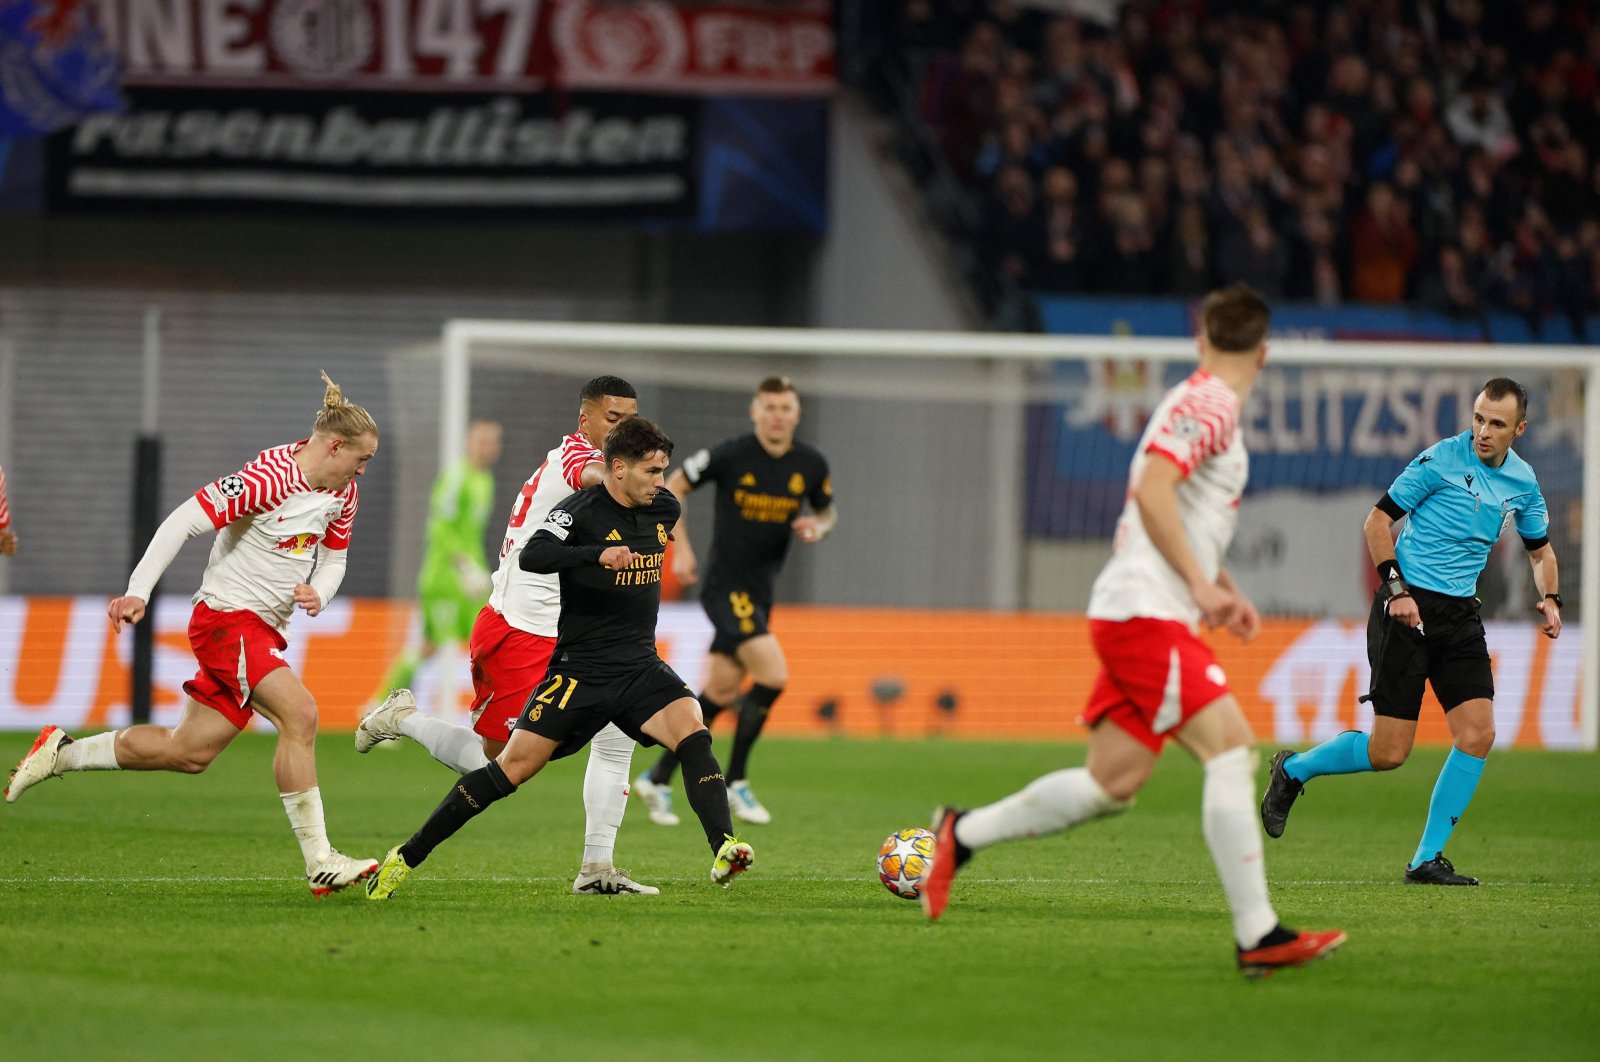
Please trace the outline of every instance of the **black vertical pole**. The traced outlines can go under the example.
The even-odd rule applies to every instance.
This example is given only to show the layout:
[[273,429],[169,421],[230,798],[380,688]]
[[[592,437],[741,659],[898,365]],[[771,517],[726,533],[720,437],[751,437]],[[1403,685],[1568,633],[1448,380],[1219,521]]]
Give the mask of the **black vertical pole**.
[[[137,566],[157,529],[161,471],[161,445],[159,433],[159,377],[161,346],[161,312],[158,306],[146,307],[143,321],[141,422],[136,444],[134,476],[134,512],[130,571]],[[156,621],[157,588],[152,586],[144,617],[133,628],[133,648],[130,698],[131,720],[134,725],[148,723],[151,717],[153,682],[153,646]]]
[[[137,565],[157,529],[161,462],[161,440],[155,435],[142,435],[137,438],[134,474],[134,513],[130,570]],[[149,723],[151,716],[153,677],[153,637],[155,628],[156,592],[153,588],[143,619],[133,626],[133,644],[130,700],[133,724]]]

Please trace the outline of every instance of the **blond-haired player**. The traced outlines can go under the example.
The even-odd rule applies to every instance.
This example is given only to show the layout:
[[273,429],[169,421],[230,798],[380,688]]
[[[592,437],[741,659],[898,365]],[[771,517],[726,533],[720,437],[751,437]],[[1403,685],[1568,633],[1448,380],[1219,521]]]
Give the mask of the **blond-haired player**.
[[242,468],[203,487],[170,514],[156,532],[122,595],[111,600],[108,611],[114,632],[143,618],[154,586],[187,540],[213,531],[216,535],[190,620],[189,637],[200,669],[183,687],[188,696],[181,719],[174,728],[145,724],[74,740],[57,726],[46,726],[14,772],[5,796],[10,803],[35,784],[72,771],[124,770],[200,773],[260,713],[279,733],[273,768],[281,798],[303,855],[307,881],[316,897],[342,890],[376,871],[376,860],[349,858],[329,844],[315,765],[316,701],[286,663],[284,632],[296,606],[313,617],[327,607],[341,583],[358,502],[357,477],[363,475],[378,446],[378,427],[368,411],[346,399],[324,372],[325,400],[307,439],[263,451]]

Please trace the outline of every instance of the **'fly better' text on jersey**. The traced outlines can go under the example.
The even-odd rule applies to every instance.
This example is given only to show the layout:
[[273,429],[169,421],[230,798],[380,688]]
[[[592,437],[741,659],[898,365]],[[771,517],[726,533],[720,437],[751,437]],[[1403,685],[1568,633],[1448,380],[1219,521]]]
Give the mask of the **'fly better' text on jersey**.
[[[659,659],[655,645],[666,544],[681,512],[680,503],[668,490],[661,489],[648,507],[630,508],[617,503],[602,484],[572,494],[552,509],[525,547],[519,562],[525,571],[560,573],[560,613],[552,666],[603,674],[627,672]],[[608,547],[625,546],[635,555],[628,568],[613,570],[599,565],[599,557]]]

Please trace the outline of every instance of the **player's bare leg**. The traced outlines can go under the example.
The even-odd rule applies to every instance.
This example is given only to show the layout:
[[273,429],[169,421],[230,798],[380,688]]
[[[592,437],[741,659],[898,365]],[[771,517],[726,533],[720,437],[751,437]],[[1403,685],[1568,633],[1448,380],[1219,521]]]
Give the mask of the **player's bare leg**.
[[315,763],[316,702],[299,678],[289,669],[281,666],[265,675],[251,693],[251,706],[279,731],[272,767],[283,804],[304,856],[308,881],[314,895],[323,896],[350,886],[377,871],[377,860],[349,858],[333,848],[327,837],[325,819]]
[[732,705],[740,695],[745,674],[744,668],[736,658],[723,653],[710,652],[706,660],[706,677],[704,691],[708,698],[719,704]]
[[1192,716],[1174,736],[1205,768],[1202,804],[1203,832],[1228,900],[1233,919],[1239,969],[1250,977],[1266,976],[1281,967],[1298,965],[1326,955],[1344,942],[1345,934],[1338,930],[1299,932],[1284,928],[1270,902],[1264,864],[1263,839],[1258,824],[1255,787],[1258,759],[1251,730],[1236,699],[1224,694]]
[[221,751],[237,737],[241,731],[218,712],[189,698],[178,724],[171,728],[148,724],[132,726],[116,732],[115,753],[119,769],[138,771],[168,771],[193,774],[203,772]]
[[12,775],[6,794],[7,802],[14,802],[24,791],[39,782],[71,772],[111,770],[171,771],[181,773],[200,773],[238,735],[238,729],[222,715],[190,699],[176,728],[143,724],[75,740],[56,727],[46,727]]
[[716,853],[711,871],[712,881],[725,885],[753,864],[753,849],[734,836],[724,775],[712,752],[710,732],[703,725],[698,700],[686,696],[672,702],[654,715],[641,728],[644,733],[675,752],[683,766],[683,778],[687,799],[700,821],[711,849]]
[[1056,771],[1038,778],[1023,789],[992,804],[963,813],[953,807],[937,810],[932,827],[937,839],[933,862],[919,898],[929,919],[938,919],[947,907],[953,878],[975,850],[1005,841],[1048,835],[1126,809],[1153,769],[1156,757],[1148,748],[1111,723],[1101,723],[1091,733],[1086,766]]
[[1367,750],[1372,769],[1379,772],[1396,769],[1406,762],[1414,746],[1417,727],[1417,721],[1375,715]]

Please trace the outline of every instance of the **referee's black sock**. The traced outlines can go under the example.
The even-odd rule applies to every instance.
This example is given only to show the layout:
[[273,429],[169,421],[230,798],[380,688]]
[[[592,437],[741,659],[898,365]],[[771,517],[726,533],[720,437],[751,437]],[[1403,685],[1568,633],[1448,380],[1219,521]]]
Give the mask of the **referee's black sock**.
[[773,705],[783,691],[782,687],[772,687],[756,684],[742,697],[737,727],[728,770],[728,779],[736,781],[746,778],[749,755],[762,730]]
[[517,790],[496,762],[491,760],[486,766],[462,776],[417,832],[399,848],[407,866],[416,867],[426,859],[432,851],[495,801]]
[[[669,785],[679,761],[671,750],[664,750],[650,773],[650,781],[659,786]],[[712,701],[703,690],[698,697],[701,708],[703,721],[708,729],[714,720],[728,706]]]
[[720,849],[726,836],[732,836],[733,828],[728,802],[725,777],[713,754],[711,734],[702,728],[679,743],[676,753],[683,766],[685,796],[701,823],[713,853]]

